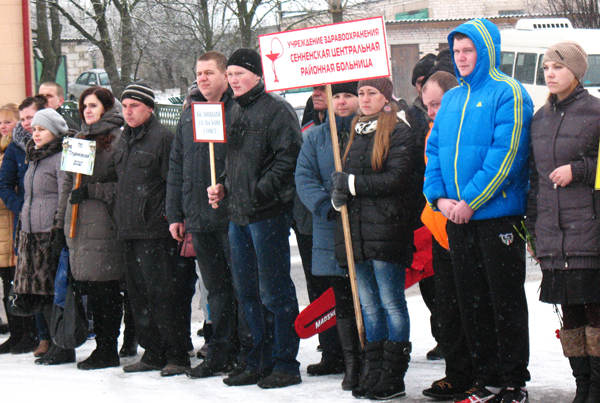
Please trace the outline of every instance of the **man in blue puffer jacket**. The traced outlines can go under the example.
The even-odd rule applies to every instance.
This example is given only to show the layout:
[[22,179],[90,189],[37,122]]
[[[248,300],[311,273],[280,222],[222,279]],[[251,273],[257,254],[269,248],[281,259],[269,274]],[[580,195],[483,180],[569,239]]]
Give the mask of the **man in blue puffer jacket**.
[[524,387],[530,376],[527,368],[529,359],[528,314],[524,290],[525,270],[525,244],[517,235],[514,226],[519,226],[525,212],[528,183],[529,128],[533,111],[531,99],[520,83],[497,70],[500,63],[500,35],[496,26],[487,20],[479,19],[464,23],[450,33],[448,40],[454,59],[455,73],[461,85],[445,93],[427,148],[428,162],[425,177],[424,193],[431,207],[443,213],[448,219],[447,230],[455,275],[462,320],[473,362],[476,386],[463,402],[481,402],[491,400],[502,403],[527,402],[527,393]]

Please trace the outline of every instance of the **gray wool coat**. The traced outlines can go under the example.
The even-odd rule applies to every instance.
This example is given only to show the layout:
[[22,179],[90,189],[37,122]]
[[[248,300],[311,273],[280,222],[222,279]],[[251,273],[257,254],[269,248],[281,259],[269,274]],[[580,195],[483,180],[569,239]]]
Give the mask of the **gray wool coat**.
[[81,186],[88,186],[89,198],[80,202],[74,239],[69,237],[69,231],[72,215],[72,206],[68,201],[75,182],[75,173],[66,172],[65,179],[61,192],[57,217],[58,225],[63,225],[70,253],[70,263],[73,276],[77,281],[107,281],[123,279],[125,271],[125,252],[124,243],[117,241],[117,230],[113,214],[117,177],[115,160],[123,153],[117,147],[121,134],[124,121],[120,110],[115,107],[104,113],[99,121],[90,126],[82,123],[82,131],[76,137],[88,140],[97,140],[97,136],[111,133],[114,137],[107,151],[97,147],[93,176],[83,175]]

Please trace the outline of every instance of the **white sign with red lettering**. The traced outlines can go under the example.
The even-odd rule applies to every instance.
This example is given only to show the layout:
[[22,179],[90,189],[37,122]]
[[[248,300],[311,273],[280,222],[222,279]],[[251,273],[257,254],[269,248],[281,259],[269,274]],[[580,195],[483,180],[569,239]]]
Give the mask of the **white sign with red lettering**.
[[390,75],[384,22],[382,17],[372,18],[258,36],[259,40],[265,86],[268,92],[371,78],[386,77]]

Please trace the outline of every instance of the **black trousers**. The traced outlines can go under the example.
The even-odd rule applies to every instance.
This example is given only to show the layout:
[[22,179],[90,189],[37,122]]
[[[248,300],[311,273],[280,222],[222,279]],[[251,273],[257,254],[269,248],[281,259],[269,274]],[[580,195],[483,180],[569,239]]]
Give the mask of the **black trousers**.
[[526,270],[524,241],[517,235],[513,226],[518,225],[522,217],[503,217],[489,220],[472,220],[468,223],[458,225],[448,221],[447,228],[450,248],[455,274],[457,293],[463,326],[473,364],[474,380],[488,386],[523,386],[531,378],[528,370],[529,354],[528,314],[524,285]]
[[126,276],[128,296],[134,314],[136,333],[139,343],[145,350],[142,361],[148,364],[161,367],[170,364],[190,366],[190,358],[187,352],[189,348],[191,303],[194,292],[196,277],[193,259],[179,257],[177,250],[177,242],[171,238],[126,240],[127,258],[127,267]]
[[[309,299],[311,303],[318,298],[331,287],[330,278],[334,276],[314,276],[312,273],[312,258],[313,236],[302,234],[294,227],[299,251],[306,280]],[[322,350],[323,359],[328,359],[341,360],[343,356],[342,350],[339,339],[336,326],[333,327],[323,332],[319,333],[318,337],[320,346]]]
[[94,322],[94,331],[96,335],[96,348],[101,351],[110,353],[117,354],[117,347],[123,313],[123,298],[121,292],[120,281],[117,280],[113,281],[100,281],[96,282],[82,281],[75,284],[88,295],[88,310],[91,310]]
[[208,301],[213,331],[210,341],[208,354],[206,359],[222,363],[234,360],[237,354],[236,327],[238,311],[231,271],[231,258],[228,234],[226,230],[221,232],[199,233],[193,233],[193,244],[202,280],[208,292]]
[[434,281],[435,289],[435,332],[439,338],[439,342],[445,355],[446,369],[446,376],[453,386],[469,388],[473,381],[472,364],[461,319],[454,273],[450,252],[444,248],[433,238],[432,243],[433,267],[435,275],[431,277]]
[[327,277],[332,287],[335,295],[336,311],[336,319],[355,319],[355,312],[353,303],[353,299],[350,281],[349,277],[333,276],[329,276]]
[[422,297],[422,298],[431,314],[430,317],[430,324],[432,336],[433,336],[437,343],[440,343],[438,331],[436,323],[437,323],[436,300],[435,275],[434,275],[419,281],[419,287]]

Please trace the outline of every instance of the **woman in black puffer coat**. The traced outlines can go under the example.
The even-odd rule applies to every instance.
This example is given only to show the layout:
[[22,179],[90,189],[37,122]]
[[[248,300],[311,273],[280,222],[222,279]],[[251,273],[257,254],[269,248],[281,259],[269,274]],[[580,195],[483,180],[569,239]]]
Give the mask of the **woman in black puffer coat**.
[[[365,396],[375,399],[385,399],[406,395],[403,379],[410,359],[411,345],[409,341],[409,317],[404,293],[405,271],[412,261],[414,220],[419,208],[415,196],[417,187],[413,173],[417,168],[417,159],[423,152],[416,149],[415,137],[403,113],[391,102],[393,86],[388,78],[359,81],[358,88],[360,111],[352,123],[353,131],[346,147],[342,162],[344,171],[332,173],[333,188],[332,203],[337,211],[347,202],[349,215],[358,287],[364,319],[367,343],[365,347],[367,375],[353,392],[356,397]],[[338,220],[335,236],[336,257],[342,267],[347,265],[341,219]]]
[[586,52],[576,42],[562,42],[551,46],[545,54],[543,66],[546,83],[551,93],[546,104],[534,115],[531,128],[533,153],[531,185],[527,218],[527,224],[535,240],[537,259],[540,263],[543,275],[540,298],[543,302],[562,305],[563,321],[560,337],[564,353],[569,359],[577,384],[577,393],[574,403],[600,403],[600,286],[600,216],[600,199],[595,190],[596,169],[600,136],[600,101],[583,88],[581,81],[588,67]]

